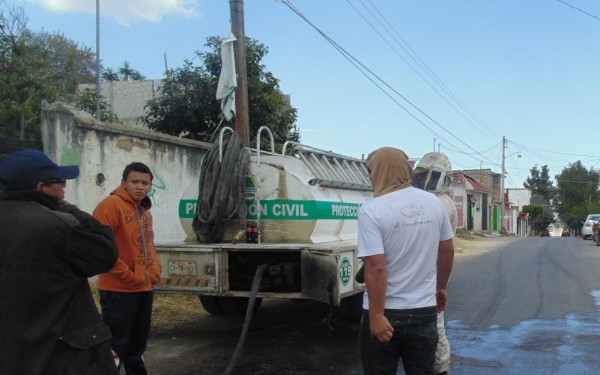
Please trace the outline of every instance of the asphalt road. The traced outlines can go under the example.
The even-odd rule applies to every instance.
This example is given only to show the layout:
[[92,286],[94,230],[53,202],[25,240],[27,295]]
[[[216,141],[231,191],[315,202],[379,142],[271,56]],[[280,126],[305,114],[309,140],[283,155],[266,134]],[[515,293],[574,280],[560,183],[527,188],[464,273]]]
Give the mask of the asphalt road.
[[[597,374],[600,370],[600,358],[596,355],[600,342],[600,247],[592,246],[590,241],[573,238],[538,238],[503,238],[481,241],[485,250],[457,257],[449,288],[450,304],[446,314],[448,335],[452,348],[453,374]],[[327,320],[329,308],[319,303],[270,300],[264,302],[253,319],[246,341],[233,374],[361,374],[357,344],[358,324]],[[152,374],[223,374],[233,354],[243,325],[243,318],[205,316],[200,319],[152,336],[145,356]]]

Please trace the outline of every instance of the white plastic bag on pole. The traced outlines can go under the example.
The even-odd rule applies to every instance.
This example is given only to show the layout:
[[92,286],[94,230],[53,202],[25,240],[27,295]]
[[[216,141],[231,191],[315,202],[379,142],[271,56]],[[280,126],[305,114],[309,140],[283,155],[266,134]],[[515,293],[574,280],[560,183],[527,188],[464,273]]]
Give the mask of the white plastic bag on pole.
[[229,122],[236,114],[235,101],[235,92],[237,85],[233,42],[237,40],[231,32],[229,36],[221,46],[221,52],[222,66],[217,88],[216,96],[217,100],[221,100],[221,111],[223,115]]

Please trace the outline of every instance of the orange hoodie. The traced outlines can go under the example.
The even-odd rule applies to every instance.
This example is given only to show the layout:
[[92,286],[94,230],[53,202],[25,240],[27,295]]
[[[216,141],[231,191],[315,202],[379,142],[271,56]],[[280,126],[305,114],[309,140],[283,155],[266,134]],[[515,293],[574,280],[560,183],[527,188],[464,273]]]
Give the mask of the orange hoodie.
[[94,211],[93,216],[102,223],[112,227],[119,252],[119,259],[110,272],[99,275],[98,290],[121,292],[136,292],[151,291],[159,280],[162,267],[157,257],[154,245],[154,240],[152,216],[150,212],[151,202],[148,197],[144,198],[139,206],[121,185],[99,204]]

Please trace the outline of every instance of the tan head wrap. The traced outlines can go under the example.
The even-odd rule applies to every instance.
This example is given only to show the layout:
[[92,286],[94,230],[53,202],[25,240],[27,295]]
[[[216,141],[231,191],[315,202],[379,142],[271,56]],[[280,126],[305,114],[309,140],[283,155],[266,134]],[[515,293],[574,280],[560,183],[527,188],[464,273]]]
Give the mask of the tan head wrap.
[[404,151],[391,147],[383,147],[372,152],[367,159],[367,166],[371,171],[370,176],[374,189],[374,193],[375,197],[387,194],[397,190],[403,189],[411,186],[412,167],[408,162],[408,157]]

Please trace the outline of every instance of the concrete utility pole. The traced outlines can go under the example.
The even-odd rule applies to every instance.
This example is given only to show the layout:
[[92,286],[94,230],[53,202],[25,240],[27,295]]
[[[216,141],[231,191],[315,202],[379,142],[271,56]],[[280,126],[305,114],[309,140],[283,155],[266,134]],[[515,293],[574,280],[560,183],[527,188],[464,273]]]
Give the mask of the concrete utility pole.
[[246,60],[245,37],[244,14],[244,7],[243,0],[230,0],[230,7],[231,21],[232,25],[231,30],[237,40],[234,43],[235,66],[237,74],[237,87],[235,93],[236,108],[235,123],[235,129],[240,136],[244,144],[248,146],[250,142],[249,137],[249,125],[248,104],[247,83]]
[[506,230],[505,223],[505,194],[504,190],[505,168],[505,159],[506,139],[504,135],[502,138],[502,152],[501,175],[501,225],[500,230]]
[[96,0],[96,116],[95,116],[98,121],[101,117],[100,92],[100,32],[100,3],[99,5],[100,0]]
[[505,160],[506,158],[516,154],[519,159],[521,156],[521,151],[515,152],[507,156],[505,153],[507,141],[503,135],[502,142],[502,163],[501,167],[502,171],[501,180],[501,202],[502,206],[501,213],[501,229],[506,230],[507,226],[506,225],[505,216],[506,212],[505,207],[506,202],[505,201],[505,185],[504,183],[506,171],[505,170]]

